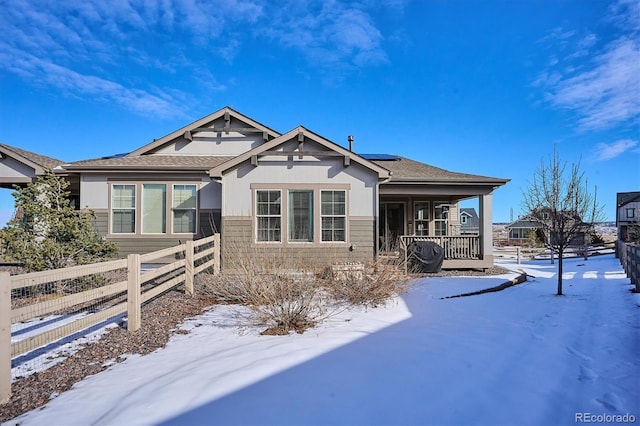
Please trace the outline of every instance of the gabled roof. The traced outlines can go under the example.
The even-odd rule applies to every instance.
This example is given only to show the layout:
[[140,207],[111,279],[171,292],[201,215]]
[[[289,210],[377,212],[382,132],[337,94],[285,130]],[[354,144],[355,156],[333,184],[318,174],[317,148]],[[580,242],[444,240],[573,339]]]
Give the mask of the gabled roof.
[[183,135],[188,132],[195,132],[199,128],[205,127],[214,121],[224,117],[232,117],[246,124],[250,127],[263,132],[267,134],[269,138],[276,138],[281,134],[227,106],[221,109],[179,129],[152,142],[126,155],[129,156],[136,156],[149,154],[164,145]]
[[634,202],[640,201],[640,192],[625,192],[623,193],[617,193],[617,206],[618,208],[622,207],[627,204]]
[[65,162],[57,159],[14,147],[9,145],[0,143],[0,158],[10,157],[34,169],[36,174],[38,175],[43,173],[44,169],[53,169]]
[[459,184],[484,185],[501,186],[507,183],[510,179],[495,178],[463,173],[453,172],[413,160],[404,157],[396,156],[395,160],[373,160],[374,163],[390,171],[392,175],[391,179],[389,183],[436,183]]
[[[250,159],[255,156],[263,155],[286,143],[299,138],[307,138],[316,143],[324,147],[328,152],[334,152],[338,155],[344,157],[373,171],[378,174],[379,179],[384,179],[390,176],[389,171],[373,162],[365,159],[351,151],[344,148],[301,126],[299,126],[280,136],[238,156],[218,166],[211,169],[209,173],[211,177],[221,177],[227,171]],[[296,155],[305,154],[305,150],[299,151],[300,150],[292,151],[292,155]],[[312,156],[322,154],[317,152],[307,152],[307,154]]]
[[460,215],[465,214],[473,218],[478,218],[475,208],[460,208]]

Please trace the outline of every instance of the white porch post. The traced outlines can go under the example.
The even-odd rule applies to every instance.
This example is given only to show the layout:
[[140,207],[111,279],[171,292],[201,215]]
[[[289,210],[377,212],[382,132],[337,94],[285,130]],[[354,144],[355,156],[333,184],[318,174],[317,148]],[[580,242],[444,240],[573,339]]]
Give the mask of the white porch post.
[[492,194],[490,193],[479,196],[480,221],[479,226],[479,230],[481,254],[481,258],[487,260],[492,258],[492,250],[493,252],[492,243],[493,232],[492,225]]

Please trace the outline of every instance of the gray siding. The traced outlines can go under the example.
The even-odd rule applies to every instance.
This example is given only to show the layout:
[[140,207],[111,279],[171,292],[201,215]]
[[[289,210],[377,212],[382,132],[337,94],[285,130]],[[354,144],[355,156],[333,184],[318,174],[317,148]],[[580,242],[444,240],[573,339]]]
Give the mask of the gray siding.
[[334,263],[353,262],[371,262],[374,258],[374,239],[375,229],[373,220],[350,220],[349,245],[325,245],[311,244],[307,245],[257,244],[253,243],[252,228],[252,222],[250,218],[222,218],[222,264],[223,272],[232,272],[238,268],[238,262],[255,262],[262,258],[266,262],[284,263],[294,269],[301,267],[310,268],[320,268]]
[[[181,237],[151,237],[136,235],[138,236],[120,237],[109,236],[107,239],[116,243],[119,247],[119,251],[118,256],[122,258],[130,254],[143,254],[175,246],[180,244],[191,238],[187,236]],[[100,234],[104,236],[108,234],[108,210],[95,210],[96,218],[93,223],[94,227]]]

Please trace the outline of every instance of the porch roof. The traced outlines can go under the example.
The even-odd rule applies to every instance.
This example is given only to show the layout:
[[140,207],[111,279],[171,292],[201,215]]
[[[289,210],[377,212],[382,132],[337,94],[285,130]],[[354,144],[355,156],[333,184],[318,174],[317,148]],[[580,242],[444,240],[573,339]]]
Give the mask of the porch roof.
[[384,184],[403,183],[432,183],[442,185],[442,184],[489,185],[496,187],[506,184],[511,179],[496,178],[450,171],[404,157],[397,156],[392,160],[371,160],[376,164],[390,171],[391,175],[390,181]]

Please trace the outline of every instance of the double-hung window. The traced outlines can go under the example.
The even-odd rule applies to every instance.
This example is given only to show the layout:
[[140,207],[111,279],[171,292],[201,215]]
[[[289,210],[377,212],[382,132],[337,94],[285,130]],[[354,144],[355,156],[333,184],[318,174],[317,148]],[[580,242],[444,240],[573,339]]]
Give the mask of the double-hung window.
[[136,186],[131,184],[117,184],[112,186],[112,200],[111,204],[112,212],[112,233],[125,233],[132,234],[136,232]]
[[449,205],[444,202],[436,202],[434,209],[434,230],[436,236],[444,236],[448,235],[448,223]]
[[313,242],[313,230],[314,226],[313,217],[313,191],[309,190],[290,190],[288,201],[289,205],[288,226],[288,240],[291,242]]
[[256,192],[256,199],[257,241],[262,242],[281,242],[282,219],[281,200],[281,191],[277,190],[260,190]]
[[165,184],[142,184],[142,233],[147,234],[161,234],[166,233],[166,206],[167,190]]
[[428,202],[416,202],[414,205],[414,217],[415,235],[420,236],[425,236],[429,235],[429,220],[430,216],[429,211],[429,207],[430,207]]
[[339,190],[337,191],[321,191],[321,205],[322,241],[327,242],[342,242],[346,241],[346,196],[345,191]]
[[173,233],[196,233],[196,218],[197,206],[196,185],[190,184],[177,184],[173,186],[173,203],[172,207],[173,217]]

